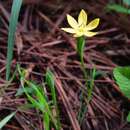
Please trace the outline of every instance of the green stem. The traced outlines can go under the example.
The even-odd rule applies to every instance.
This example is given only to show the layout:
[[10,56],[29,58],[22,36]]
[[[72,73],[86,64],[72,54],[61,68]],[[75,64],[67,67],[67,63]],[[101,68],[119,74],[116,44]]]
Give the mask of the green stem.
[[87,79],[88,81],[88,76],[85,65],[84,60],[83,58],[80,59],[81,63],[81,68],[84,75],[85,81],[85,85],[88,89],[88,84],[87,81],[88,83]]
[[[80,60],[81,62],[81,68],[84,75],[85,81],[85,85],[87,89],[87,99],[88,105],[91,100],[92,94],[92,93],[94,82],[93,78],[90,82],[90,84],[88,84],[88,73],[87,73],[84,61],[83,57],[82,56]],[[95,73],[95,68],[93,71],[94,75]]]
[[80,57],[81,68],[85,79],[85,85],[88,89],[88,76],[85,65],[84,60],[84,53],[85,43],[85,39],[82,35],[82,37],[77,38],[77,51]]
[[[87,83],[87,80],[88,78],[85,65],[83,56],[84,54],[85,40],[85,38],[84,37],[81,37],[77,38],[77,53],[79,54],[80,58],[81,67],[85,80],[85,85],[88,89]],[[78,116],[79,123],[81,124],[85,114],[87,110],[87,107],[84,103],[84,95],[82,91],[81,96],[81,105]]]
[[[90,83],[89,85],[88,82],[88,76],[85,65],[84,60],[84,53],[85,43],[85,39],[84,37],[81,37],[77,38],[77,51],[80,57],[81,68],[84,76],[85,81],[85,85],[87,89],[87,100],[84,94],[83,93],[82,91],[81,98],[81,105],[78,117],[79,123],[81,124],[85,114],[87,111],[87,107],[89,103],[91,101],[93,86],[93,79]],[[87,104],[87,106],[84,104],[84,100]]]

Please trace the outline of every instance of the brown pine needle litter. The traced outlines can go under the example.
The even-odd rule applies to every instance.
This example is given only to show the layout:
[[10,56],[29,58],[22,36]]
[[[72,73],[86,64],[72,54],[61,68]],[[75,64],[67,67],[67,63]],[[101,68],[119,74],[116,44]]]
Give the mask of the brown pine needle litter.
[[[49,88],[44,88],[44,80],[46,72],[48,68],[52,71],[55,77],[55,82],[56,96],[58,104],[61,127],[62,130],[130,130],[130,125],[126,121],[126,117],[130,108],[129,102],[120,91],[117,84],[114,81],[112,74],[113,68],[117,66],[128,66],[130,63],[130,37],[129,20],[130,16],[128,16],[114,12],[108,12],[104,9],[109,2],[109,0],[86,1],[72,0],[71,2],[68,0],[24,0],[22,6],[15,36],[15,40],[14,55],[11,67],[11,75],[14,74],[14,78],[10,81],[5,81],[7,42],[9,20],[10,16],[12,0],[0,1],[0,120],[7,116],[10,112],[17,111],[16,115],[7,123],[3,129],[8,130],[44,130],[42,114],[38,110],[33,107],[27,106],[28,102],[26,95],[23,93],[22,95],[16,96],[16,94],[21,87],[19,74],[16,69],[18,64],[26,70],[26,74],[25,79],[33,82],[43,87],[48,98],[49,105],[51,103],[50,98],[51,93]],[[97,73],[94,83],[94,89],[92,95],[92,99],[87,108],[87,110],[84,114],[82,122],[80,124],[78,120],[78,115],[81,105],[81,101],[80,96],[82,91],[86,96],[87,90],[84,86],[85,81],[82,73],[78,55],[75,50],[76,48],[76,40],[72,37],[61,30],[61,27],[66,27],[66,14],[70,14],[76,18],[81,8],[87,11],[91,21],[95,17],[100,17],[100,26],[97,30],[101,30],[98,35],[92,38],[88,38],[84,51],[84,61],[89,73],[95,66]],[[54,125],[50,130],[56,129]],[[90,76],[88,80],[92,80]],[[119,3],[119,0],[115,1]]]

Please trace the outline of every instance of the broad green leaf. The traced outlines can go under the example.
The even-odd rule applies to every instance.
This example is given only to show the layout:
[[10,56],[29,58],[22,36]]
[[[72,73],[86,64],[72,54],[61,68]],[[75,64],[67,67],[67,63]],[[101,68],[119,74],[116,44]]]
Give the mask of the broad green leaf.
[[85,45],[85,41],[84,37],[81,37],[77,38],[77,51],[80,57],[80,60],[83,60],[84,49]]
[[10,76],[10,72],[11,64],[13,56],[13,51],[15,39],[16,25],[17,27],[18,18],[20,10],[22,4],[22,0],[13,0],[12,10],[11,11],[11,15],[9,23],[9,27],[8,40],[7,54],[7,58],[6,71],[6,80],[9,80]]
[[130,14],[130,9],[128,9],[122,6],[123,5],[113,4],[108,4],[106,8],[111,11],[115,11],[119,13]]
[[130,111],[127,116],[127,122],[130,123]]
[[123,3],[129,6],[130,6],[130,0],[123,0]]
[[124,95],[125,96],[129,99],[130,99],[130,67],[116,67],[113,71],[113,73],[115,80],[119,87],[119,88]]
[[10,119],[14,116],[16,112],[14,112],[12,113],[6,117],[1,121],[0,122],[0,129],[2,129]]

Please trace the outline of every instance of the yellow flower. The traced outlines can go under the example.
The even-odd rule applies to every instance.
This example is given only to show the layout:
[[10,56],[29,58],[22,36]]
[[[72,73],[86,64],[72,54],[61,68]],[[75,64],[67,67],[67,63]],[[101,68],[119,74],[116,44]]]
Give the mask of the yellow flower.
[[80,37],[82,36],[91,37],[97,34],[99,32],[92,32],[91,30],[95,29],[99,24],[100,19],[98,18],[97,18],[93,20],[89,23],[87,23],[87,13],[82,9],[80,12],[79,16],[78,17],[78,21],[76,21],[73,17],[68,14],[67,15],[67,20],[71,28],[61,28],[63,31],[74,34],[74,37]]

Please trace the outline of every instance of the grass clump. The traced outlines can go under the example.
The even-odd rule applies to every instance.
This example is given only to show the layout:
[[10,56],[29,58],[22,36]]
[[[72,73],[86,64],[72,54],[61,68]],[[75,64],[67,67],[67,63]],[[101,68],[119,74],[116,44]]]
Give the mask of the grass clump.
[[[59,116],[59,112],[57,103],[55,87],[54,82],[54,78],[53,73],[49,70],[47,70],[45,81],[45,83],[43,83],[43,86],[37,84],[32,81],[26,80],[25,77],[26,70],[22,69],[19,66],[18,69],[19,71],[21,84],[25,94],[28,100],[34,108],[38,110],[42,113],[43,125],[45,130],[49,130],[53,128],[57,129],[55,130],[59,130],[61,129],[61,125]],[[47,93],[47,89],[51,90],[50,91],[50,97]],[[28,89],[29,88],[31,89]]]

